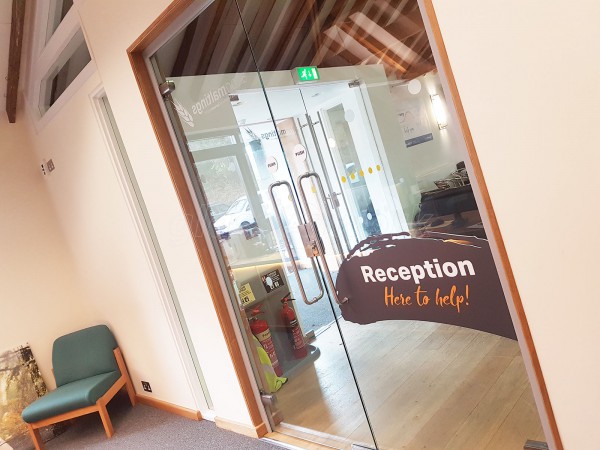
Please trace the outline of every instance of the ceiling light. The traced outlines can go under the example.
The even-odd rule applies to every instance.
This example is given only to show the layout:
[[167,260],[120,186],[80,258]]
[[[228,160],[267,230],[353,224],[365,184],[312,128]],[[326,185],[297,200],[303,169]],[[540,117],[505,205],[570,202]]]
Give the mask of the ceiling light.
[[442,99],[439,94],[431,95],[431,100],[433,108],[434,115],[438,124],[439,130],[444,129],[448,126],[448,121],[447,112],[444,103]]

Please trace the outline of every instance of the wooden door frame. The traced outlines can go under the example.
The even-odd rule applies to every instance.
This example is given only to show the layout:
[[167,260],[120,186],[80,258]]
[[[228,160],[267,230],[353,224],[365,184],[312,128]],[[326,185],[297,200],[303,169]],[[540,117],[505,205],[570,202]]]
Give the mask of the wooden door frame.
[[[238,325],[228,311],[228,295],[222,291],[219,281],[219,269],[213,262],[210,251],[211,239],[202,232],[201,220],[198,213],[182,167],[179,162],[178,150],[172,139],[167,120],[162,111],[160,101],[156,94],[154,78],[148,67],[144,53],[165,30],[188,8],[194,4],[194,0],[174,0],[138,38],[127,50],[128,56],[159,145],[193,238],[194,245],[205,276],[218,319],[225,339],[251,420],[259,438],[267,434],[267,427],[262,418],[260,405],[254,389],[254,383],[244,361],[243,350],[236,336]],[[563,447],[539,360],[510,263],[485,181],[445,46],[435,12],[432,0],[420,0],[423,14],[430,27],[432,42],[437,51],[441,75],[450,90],[445,94],[451,98],[472,166],[472,175],[476,180],[482,202],[482,212],[486,215],[492,237],[499,260],[499,271],[504,274],[514,312],[516,316],[515,326],[523,337],[520,344],[526,351],[523,357],[528,357],[535,381],[532,387],[537,389],[541,402],[542,412],[550,429],[552,443],[557,450],[563,450]]]
[[160,148],[193,239],[195,249],[199,259],[219,322],[249,414],[251,422],[256,432],[256,437],[262,437],[269,431],[261,416],[261,409],[254,388],[254,382],[247,368],[236,333],[238,325],[229,313],[228,306],[229,300],[219,284],[220,270],[213,262],[210,250],[210,237],[205,235],[202,230],[201,219],[196,209],[192,192],[188,186],[184,172],[179,162],[178,151],[172,139],[167,120],[162,111],[162,106],[155,90],[155,80],[146,63],[145,51],[187,8],[193,5],[194,0],[174,0],[138,38],[127,50],[128,56]]

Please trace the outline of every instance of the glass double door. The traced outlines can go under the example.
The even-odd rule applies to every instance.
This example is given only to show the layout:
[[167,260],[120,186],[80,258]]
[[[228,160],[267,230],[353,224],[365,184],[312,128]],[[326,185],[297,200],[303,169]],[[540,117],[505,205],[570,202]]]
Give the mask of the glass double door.
[[[307,351],[306,356],[295,354],[292,360],[288,360],[290,329],[277,329],[280,311],[268,317],[277,349],[277,359],[285,361],[283,375],[287,380],[274,394],[277,400],[271,410],[274,428],[278,431],[342,448],[350,448],[352,444],[360,444],[368,448],[376,448],[368,417],[344,339],[340,307],[345,300],[337,296],[335,284],[340,266],[346,256],[366,236],[380,234],[371,198],[384,193],[385,184],[367,185],[356,148],[355,137],[374,142],[368,122],[357,117],[351,130],[344,115],[344,102],[347,110],[366,112],[360,92],[345,79],[317,86],[287,86],[265,90],[272,120],[257,123],[241,111],[235,116],[254,135],[263,137],[263,150],[267,156],[265,167],[269,173],[268,181],[260,187],[261,197],[270,202],[267,206],[274,228],[278,228],[282,261],[292,296],[295,300],[290,304],[295,312]],[[260,173],[260,156],[254,153],[255,173]],[[240,105],[244,104],[246,95],[239,93]],[[376,152],[374,145],[368,152]]]
[[198,2],[198,16],[153,55],[152,61],[180,147],[182,161],[204,217],[273,431],[336,448],[435,449],[521,449],[527,439],[544,440],[539,419],[465,164],[466,155],[460,131],[447,112],[441,84],[416,2],[215,0]]
[[[333,279],[342,260],[360,242],[368,237],[382,234],[382,225],[387,233],[407,231],[403,212],[396,209],[387,175],[382,170],[380,155],[357,82],[339,81],[315,86],[294,86],[266,90],[268,104],[273,118],[264,122],[251,119],[256,113],[255,104],[249,107],[251,114],[247,115],[243,107],[234,106],[237,122],[242,122],[248,135],[265,137],[261,149],[252,154],[252,166],[259,179],[262,170],[270,172],[266,177],[270,185],[261,195],[267,194],[274,206],[279,205],[277,191],[296,197],[296,203],[293,207],[284,203],[282,208],[275,208],[283,223],[294,222],[290,217],[300,217],[300,223],[313,223],[321,245],[324,259],[320,265],[329,268]],[[291,249],[301,248],[306,245],[299,231],[285,229]],[[238,96],[240,106],[250,99],[241,92]],[[347,119],[352,115],[351,123]]]
[[[188,167],[214,231],[213,242],[229,280],[257,380],[264,395],[272,395],[274,400],[266,405],[273,429],[305,439],[316,440],[340,448],[349,448],[355,443],[374,449],[376,445],[343,335],[340,305],[346,301],[337,296],[335,285],[340,265],[353,248],[367,237],[402,229],[398,211],[391,207],[389,183],[384,173],[358,81],[343,79],[317,85],[297,86],[290,77],[289,85],[261,88],[258,74],[237,74],[218,77],[183,77],[170,79],[176,88],[167,98],[167,105],[182,132],[180,138],[189,156]],[[225,100],[200,115],[202,120],[186,121],[198,107],[188,101],[199,92],[217,92],[221,85],[238,86]]]

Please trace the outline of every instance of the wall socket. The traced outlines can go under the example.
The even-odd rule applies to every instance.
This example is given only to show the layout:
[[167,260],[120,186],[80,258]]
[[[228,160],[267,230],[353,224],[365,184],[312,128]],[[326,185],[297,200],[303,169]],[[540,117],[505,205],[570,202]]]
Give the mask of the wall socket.
[[43,159],[42,164],[41,163],[41,168],[43,175],[51,174],[50,173],[56,168],[52,159],[48,160]]
[[145,381],[141,381],[142,386],[144,391],[148,392],[152,392],[151,386],[149,382]]

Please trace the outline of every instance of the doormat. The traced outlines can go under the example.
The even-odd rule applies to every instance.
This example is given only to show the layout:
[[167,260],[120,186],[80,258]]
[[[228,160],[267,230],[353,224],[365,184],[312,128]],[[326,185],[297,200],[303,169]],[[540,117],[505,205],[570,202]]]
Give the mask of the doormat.
[[[21,418],[21,413],[24,408],[47,392],[47,388],[44,382],[30,347],[26,345],[0,354],[0,450],[28,450],[34,448],[26,425]],[[58,424],[40,429],[42,440],[45,442],[62,433],[66,428],[66,424]]]

